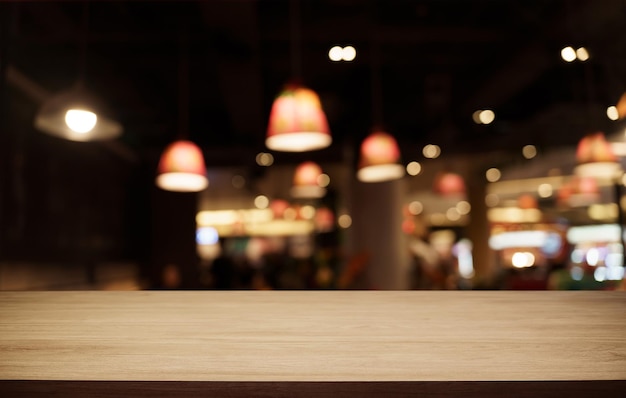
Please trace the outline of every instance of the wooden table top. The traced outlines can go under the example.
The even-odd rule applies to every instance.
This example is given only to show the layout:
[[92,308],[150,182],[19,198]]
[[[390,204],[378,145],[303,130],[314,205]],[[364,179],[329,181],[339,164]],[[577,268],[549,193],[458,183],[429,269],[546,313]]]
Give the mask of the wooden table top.
[[281,382],[508,381],[594,381],[626,380],[626,292],[399,291],[161,291],[112,292],[0,292],[0,380],[97,381]]

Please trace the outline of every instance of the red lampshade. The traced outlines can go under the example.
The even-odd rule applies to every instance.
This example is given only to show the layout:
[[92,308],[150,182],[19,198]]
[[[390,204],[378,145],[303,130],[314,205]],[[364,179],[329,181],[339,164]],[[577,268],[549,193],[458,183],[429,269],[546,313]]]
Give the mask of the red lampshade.
[[395,138],[387,133],[379,131],[371,134],[362,142],[361,146],[359,163],[357,177],[361,182],[381,182],[400,178],[404,175],[405,169],[400,163],[400,152]]
[[271,150],[291,152],[301,152],[320,149],[327,147],[331,144],[332,140],[327,120],[318,96],[314,91],[297,85],[288,85],[275,100],[272,107],[267,134],[266,145]]
[[298,165],[294,173],[293,184],[291,191],[292,196],[302,198],[318,198],[324,196],[326,190],[319,185],[319,179],[322,174],[322,170],[320,166],[314,162],[310,161],[306,161]]
[[205,189],[209,183],[206,174],[206,169],[203,156],[201,150],[192,142],[183,140],[179,140],[169,145],[165,150],[161,157],[158,168],[158,175],[156,179],[156,185],[165,190],[183,192],[196,192]]
[[285,200],[281,199],[275,199],[271,201],[269,206],[272,211],[274,219],[280,219],[284,217],[285,210],[286,211],[290,206],[289,202]]
[[449,172],[439,173],[435,178],[433,189],[438,194],[445,196],[461,196],[465,195],[466,191],[465,183],[462,177],[458,174]]
[[613,177],[620,167],[616,157],[610,145],[606,140],[603,132],[597,132],[583,137],[579,142],[577,149],[576,156],[578,164],[575,169],[575,174],[582,177]]
[[333,229],[335,219],[334,212],[330,209],[326,207],[322,207],[317,210],[315,216],[315,220],[314,220],[316,228],[319,232],[327,232]]

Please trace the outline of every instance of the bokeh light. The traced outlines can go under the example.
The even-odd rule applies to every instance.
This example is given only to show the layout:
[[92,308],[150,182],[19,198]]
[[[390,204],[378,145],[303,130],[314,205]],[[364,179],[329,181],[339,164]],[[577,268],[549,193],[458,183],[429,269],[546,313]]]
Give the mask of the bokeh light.
[[348,62],[353,61],[356,57],[356,49],[352,46],[347,46],[343,48],[342,52],[342,56],[343,60]]
[[576,55],[579,60],[584,62],[585,61],[589,59],[589,54],[586,48],[585,47],[581,47],[576,50]]
[[576,51],[570,46],[566,47],[561,50],[561,56],[563,60],[567,62],[571,62],[575,60],[577,56]]
[[418,175],[421,171],[421,167],[420,163],[416,161],[412,161],[406,166],[406,170],[409,175],[414,176]]
[[256,157],[256,161],[258,165],[267,167],[272,165],[274,161],[273,155],[269,153],[263,152],[259,153],[258,153]]
[[501,177],[501,173],[499,169],[495,168],[491,168],[487,170],[485,174],[487,181],[492,182],[497,182]]
[[331,61],[337,62],[342,60],[343,56],[343,51],[342,47],[338,46],[334,46],[329,50],[328,55],[328,56]]
[[254,200],[254,206],[260,209],[264,209],[268,207],[269,205],[269,200],[267,196],[263,195],[258,195]]
[[433,159],[439,157],[441,153],[441,148],[437,145],[431,144],[427,144],[429,145],[425,145],[422,152],[423,152],[424,157]]
[[619,119],[619,114],[616,106],[609,106],[607,109],[606,114],[609,119],[614,121]]
[[525,159],[530,159],[534,158],[537,154],[537,150],[535,146],[533,145],[525,145],[522,149],[522,153]]

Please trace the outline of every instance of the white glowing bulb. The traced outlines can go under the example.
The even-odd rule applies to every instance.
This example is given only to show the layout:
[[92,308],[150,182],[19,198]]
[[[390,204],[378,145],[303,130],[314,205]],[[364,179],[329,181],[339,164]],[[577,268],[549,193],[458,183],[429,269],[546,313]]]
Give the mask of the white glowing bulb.
[[495,113],[491,110],[483,110],[479,115],[479,120],[484,124],[489,124],[493,122],[495,118]]
[[97,122],[97,115],[92,112],[84,110],[71,109],[66,112],[65,117],[65,121],[68,127],[72,130],[78,133],[87,133],[91,131],[95,126]]
[[328,55],[330,60],[335,62],[339,61],[343,58],[344,54],[343,55],[344,50],[339,46],[333,46],[329,51]]
[[614,120],[614,121],[619,119],[619,113],[616,107],[617,106],[609,106],[606,112],[607,116],[610,120]]
[[567,62],[571,62],[574,61],[577,57],[576,51],[571,47],[566,47],[561,50],[561,58]]
[[589,54],[585,47],[581,47],[576,50],[576,55],[579,60],[584,62],[585,61],[589,59]]
[[344,61],[348,61],[349,62],[354,60],[356,56],[356,49],[352,46],[347,46],[342,49],[342,57]]

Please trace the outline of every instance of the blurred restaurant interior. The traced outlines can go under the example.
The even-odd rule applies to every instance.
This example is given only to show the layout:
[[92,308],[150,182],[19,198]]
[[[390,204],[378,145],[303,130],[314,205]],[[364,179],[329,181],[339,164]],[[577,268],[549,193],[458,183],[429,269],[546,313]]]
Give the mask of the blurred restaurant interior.
[[276,289],[400,289],[623,290],[626,190],[626,0],[318,0],[117,1],[4,2],[0,3],[0,290]]

